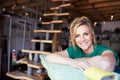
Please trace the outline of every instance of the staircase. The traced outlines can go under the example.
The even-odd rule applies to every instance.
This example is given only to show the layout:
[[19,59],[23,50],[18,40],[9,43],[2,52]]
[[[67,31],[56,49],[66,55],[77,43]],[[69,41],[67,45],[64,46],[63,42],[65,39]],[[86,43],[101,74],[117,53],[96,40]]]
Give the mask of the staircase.
[[[63,20],[59,20],[58,17],[70,16],[69,15],[71,14],[69,13],[63,13],[59,11],[60,9],[65,8],[71,6],[71,5],[70,1],[72,0],[51,0],[54,2],[52,3],[57,2],[61,2],[61,3],[62,4],[55,7],[50,8],[51,11],[52,9],[53,13],[46,13],[42,15],[45,17],[53,17],[53,20],[48,22],[42,22],[43,25],[51,25],[52,28],[49,30],[34,30],[33,32],[37,34],[38,33],[46,33],[46,37],[47,36],[45,40],[32,39],[31,42],[36,43],[36,42],[40,43],[41,48],[42,47],[40,51],[36,50],[32,50],[22,49],[22,53],[23,52],[27,54],[29,54],[29,55],[28,59],[24,58],[17,61],[20,64],[26,64],[27,66],[27,71],[25,71],[23,72],[18,70],[16,71],[6,73],[6,75],[12,78],[17,79],[33,80],[45,80],[45,78],[49,77],[47,76],[47,72],[45,71],[43,71],[39,73],[36,72],[39,70],[43,70],[44,68],[38,60],[38,56],[41,54],[46,54],[46,55],[56,51],[57,46],[61,45],[60,44],[60,38],[59,40],[60,36],[57,34],[62,34],[62,30],[60,29],[54,29],[55,26],[53,25],[58,24],[63,24],[64,22]],[[46,51],[44,51],[44,48],[45,44],[44,46],[45,43],[53,45],[52,46],[52,48],[51,52],[50,52]],[[50,35],[53,34],[53,39],[51,40],[49,39],[49,35]],[[65,2],[63,5],[62,1],[63,2]],[[34,58],[33,56],[34,54]]]

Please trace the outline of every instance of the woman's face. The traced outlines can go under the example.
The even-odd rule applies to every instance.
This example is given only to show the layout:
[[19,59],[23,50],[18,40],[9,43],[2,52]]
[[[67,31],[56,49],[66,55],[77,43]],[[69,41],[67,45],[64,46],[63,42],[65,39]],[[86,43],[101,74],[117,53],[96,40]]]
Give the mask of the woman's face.
[[75,41],[78,46],[84,51],[85,49],[85,51],[91,49],[91,47],[93,47],[92,41],[93,37],[93,35],[92,35],[90,30],[88,26],[86,25],[81,25],[76,29],[75,36]]

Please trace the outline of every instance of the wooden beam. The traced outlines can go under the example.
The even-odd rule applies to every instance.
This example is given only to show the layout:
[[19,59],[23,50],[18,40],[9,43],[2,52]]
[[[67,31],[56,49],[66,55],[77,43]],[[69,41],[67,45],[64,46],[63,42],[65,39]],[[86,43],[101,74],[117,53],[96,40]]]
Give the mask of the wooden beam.
[[77,10],[78,13],[79,11],[79,15],[80,14],[84,13],[82,14],[87,13],[95,13],[93,9],[88,9],[83,11]]
[[78,6],[77,5],[76,10],[80,10],[89,9],[93,9],[92,5],[91,4],[87,4],[87,5]]
[[25,4],[26,2],[26,0],[16,0],[14,1],[2,0],[2,4],[0,5],[5,6],[10,6],[16,4],[18,4],[16,6]]
[[95,3],[102,2],[111,1],[109,0],[88,0],[89,3]]
[[[110,11],[119,10],[120,8],[120,6],[112,6],[108,7],[102,7],[96,9],[99,11]],[[81,11],[80,9],[78,10],[77,11],[77,12],[82,13],[95,13],[93,8],[89,8],[91,9],[85,9]]]
[[[94,17],[96,19],[96,21],[102,21],[105,20],[105,21],[110,21],[110,18],[109,18],[111,14],[115,14],[115,16],[120,16],[116,14],[119,13],[120,6],[109,6],[109,7],[100,7],[96,9],[100,12],[101,15],[104,15],[104,19],[101,19],[102,18]],[[95,12],[95,10],[92,9],[84,9],[84,10],[82,10],[82,11],[81,10],[78,10],[79,14],[81,14],[81,15],[87,15],[89,18],[90,16],[100,16]],[[118,19],[117,19],[118,17],[116,18],[116,17],[114,17],[114,20],[118,21]],[[89,13],[89,16],[88,13]],[[81,12],[80,11],[81,11]]]
[[95,7],[97,8],[102,7],[106,7],[115,6],[119,6],[120,5],[120,1],[110,1],[112,2],[107,2],[94,4]]
[[120,9],[120,5],[118,6],[112,6],[108,7],[96,8],[100,11],[108,11],[113,10],[111,11],[115,10],[119,10]]
[[102,19],[101,16],[99,14],[91,13],[93,14],[89,14],[85,13],[87,14],[82,14],[78,16],[84,16],[82,15],[89,17],[91,21],[103,21],[103,17]]
[[26,0],[15,0],[17,4],[25,4],[26,2]]
[[[96,8],[101,8],[110,7],[114,7],[117,6],[115,7],[120,6],[120,1],[110,1],[108,2],[98,3],[94,4],[95,9]],[[76,10],[85,10],[92,9],[93,8],[91,4],[89,2],[88,4],[80,5],[74,5],[76,6]]]
[[99,10],[98,12],[98,10],[95,6],[94,4],[91,4],[97,15],[98,14],[104,21],[105,19],[104,14],[103,16]]
[[[7,2],[9,1],[5,2],[4,2],[0,5],[5,6],[10,6],[14,4],[14,2],[12,1]],[[3,0],[5,1],[7,0]]]
[[112,11],[108,10],[110,11],[103,11],[105,12],[101,11],[101,13],[105,15],[109,15],[110,17],[110,15],[118,13],[118,10],[112,10],[114,11],[110,10]]
[[83,0],[74,2],[73,1],[73,5],[78,6],[83,5],[87,5],[88,4],[88,0]]
[[34,30],[34,32],[38,32],[49,33],[62,33],[62,31],[60,30]]

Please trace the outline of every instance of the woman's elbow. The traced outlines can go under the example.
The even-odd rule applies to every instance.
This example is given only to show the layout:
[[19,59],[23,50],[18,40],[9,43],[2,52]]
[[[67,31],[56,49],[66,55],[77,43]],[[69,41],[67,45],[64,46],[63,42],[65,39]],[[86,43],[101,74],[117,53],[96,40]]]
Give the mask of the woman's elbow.
[[[101,68],[108,71],[114,71],[115,68],[115,62],[111,62],[111,61],[104,61],[102,62],[103,65],[101,65]],[[104,65],[104,66],[103,66]]]

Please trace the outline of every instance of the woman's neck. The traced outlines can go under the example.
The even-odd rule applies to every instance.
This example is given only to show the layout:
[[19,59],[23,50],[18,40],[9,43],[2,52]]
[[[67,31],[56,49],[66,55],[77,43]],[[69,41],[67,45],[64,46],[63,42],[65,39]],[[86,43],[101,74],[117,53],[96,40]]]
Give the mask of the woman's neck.
[[86,50],[84,50],[82,51],[86,54],[89,54],[93,52],[94,50],[94,45],[93,45],[89,46],[90,47]]

